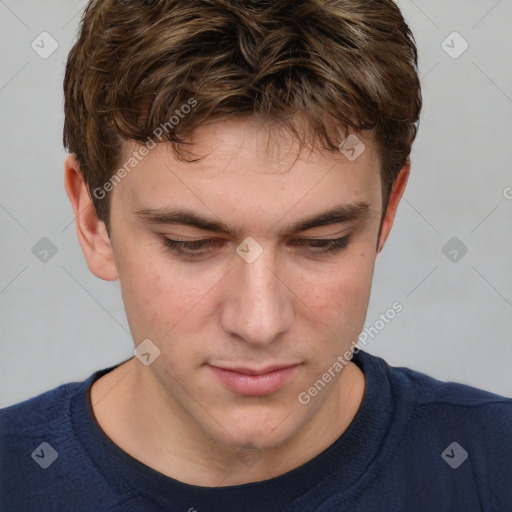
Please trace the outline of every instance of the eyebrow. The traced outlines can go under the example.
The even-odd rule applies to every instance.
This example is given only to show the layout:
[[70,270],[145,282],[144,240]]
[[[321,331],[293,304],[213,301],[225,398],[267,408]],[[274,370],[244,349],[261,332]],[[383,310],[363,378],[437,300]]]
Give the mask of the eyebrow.
[[[189,209],[178,207],[167,207],[156,209],[140,209],[135,212],[136,216],[146,224],[177,224],[195,227],[202,230],[225,234],[234,237],[242,238],[246,232],[242,228],[230,226],[221,221],[200,215]],[[277,233],[281,236],[288,236],[317,227],[347,222],[369,217],[370,207],[366,202],[355,202],[357,203],[339,205],[331,209],[302,219],[287,225]]]

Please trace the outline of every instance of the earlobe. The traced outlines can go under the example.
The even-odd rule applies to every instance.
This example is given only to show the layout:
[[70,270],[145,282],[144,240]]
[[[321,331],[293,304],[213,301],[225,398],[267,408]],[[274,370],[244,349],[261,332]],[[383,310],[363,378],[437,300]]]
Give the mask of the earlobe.
[[399,203],[405,190],[410,172],[410,159],[408,158],[405,165],[400,171],[393,185],[384,219],[382,225],[379,239],[377,252],[380,253],[383,248],[391,230]]
[[65,160],[65,188],[75,216],[75,222],[78,239],[86,260],[88,267],[92,273],[101,279],[109,281],[118,280],[118,275],[114,260],[111,242],[106,230],[105,225],[98,217],[86,185],[82,176],[79,164],[74,154],[70,154]]

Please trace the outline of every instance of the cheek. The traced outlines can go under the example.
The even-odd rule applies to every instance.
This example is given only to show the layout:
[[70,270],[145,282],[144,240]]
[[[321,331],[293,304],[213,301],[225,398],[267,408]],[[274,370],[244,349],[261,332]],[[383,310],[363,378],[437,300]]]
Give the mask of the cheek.
[[186,287],[176,279],[171,279],[171,269],[162,264],[162,257],[158,255],[161,249],[152,245],[148,247],[139,247],[127,246],[118,251],[119,256],[116,261],[124,304],[131,329],[139,336],[156,337],[162,335],[156,327],[164,321],[168,329],[176,322],[175,318],[179,315],[183,306],[183,297]]
[[145,266],[135,268],[131,268],[130,273],[124,273],[122,277],[122,286],[123,298],[127,314],[138,326],[150,329],[154,337],[161,337],[174,328],[180,320],[186,318],[200,298],[200,291],[194,288],[194,283],[189,280],[181,278],[170,271],[168,272]]
[[179,266],[167,256],[162,248],[151,245],[145,251],[134,248],[126,248],[124,254],[128,254],[132,257],[121,257],[117,263],[124,305],[130,328],[136,341],[149,338],[155,341],[159,346],[163,346],[170,341],[185,336],[189,339],[194,335],[211,315],[211,303],[216,283],[222,280],[222,269],[199,273],[193,266]]
[[309,280],[306,273],[302,281],[302,293],[305,298],[306,307],[303,312],[314,322],[323,324],[325,331],[333,341],[335,336],[339,344],[348,345],[355,340],[363,328],[369,302],[375,259],[370,253],[359,250],[351,258],[341,259],[338,265],[329,267],[325,272],[311,274]]
[[331,265],[320,272],[311,273],[309,280],[306,273],[303,281],[305,291],[319,306],[323,311],[342,312],[347,308],[357,310],[361,303],[367,299],[370,292],[374,266],[374,259],[359,250],[352,258],[341,259],[337,265]]

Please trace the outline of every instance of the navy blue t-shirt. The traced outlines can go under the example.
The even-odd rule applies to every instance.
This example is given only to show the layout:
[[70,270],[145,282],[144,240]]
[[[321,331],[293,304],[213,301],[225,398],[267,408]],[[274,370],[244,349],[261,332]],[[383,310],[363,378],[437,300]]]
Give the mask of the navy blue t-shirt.
[[460,384],[441,382],[421,373],[402,367],[392,367],[383,359],[361,351],[352,358],[365,374],[366,388],[363,402],[348,429],[328,448],[307,463],[281,476],[260,482],[213,488],[186,484],[157,472],[124,452],[105,435],[94,418],[89,397],[91,384],[114,367],[96,372],[83,382],[63,385],[29,400],[0,410],[0,511],[5,512],[262,512],[378,512],[512,512],[512,399]]

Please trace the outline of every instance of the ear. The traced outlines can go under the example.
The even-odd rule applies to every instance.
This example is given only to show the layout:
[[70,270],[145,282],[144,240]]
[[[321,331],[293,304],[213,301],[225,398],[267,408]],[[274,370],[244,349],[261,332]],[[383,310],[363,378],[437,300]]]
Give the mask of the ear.
[[391,230],[399,203],[405,190],[410,172],[410,159],[408,158],[404,166],[399,173],[392,187],[392,188],[385,216],[382,223],[378,244],[378,248],[377,252],[380,253],[383,248]]
[[118,279],[118,275],[113,256],[112,246],[104,224],[98,217],[82,175],[79,164],[74,154],[70,154],[65,160],[65,188],[75,216],[75,221],[78,239],[86,260],[88,267],[93,274],[103,280],[114,281]]

